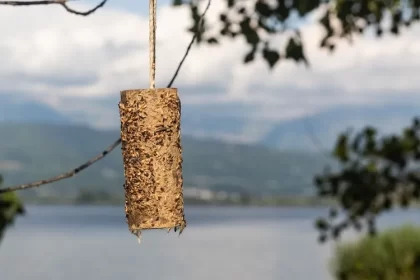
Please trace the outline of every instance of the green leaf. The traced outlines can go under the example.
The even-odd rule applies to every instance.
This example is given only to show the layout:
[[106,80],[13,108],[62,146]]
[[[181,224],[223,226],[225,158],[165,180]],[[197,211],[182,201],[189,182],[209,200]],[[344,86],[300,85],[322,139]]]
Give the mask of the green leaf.
[[317,8],[320,5],[321,1],[319,0],[302,0],[298,1],[293,1],[294,3],[294,5],[300,16],[303,16]]
[[270,67],[272,69],[276,64],[279,61],[280,57],[280,56],[278,52],[274,50],[269,50],[268,48],[264,48],[266,49],[263,49],[263,56],[265,60],[266,60]]
[[291,37],[293,38],[290,38],[288,43],[286,47],[286,58],[291,59],[292,59],[297,62],[304,62],[308,67],[308,63],[304,54],[303,47],[303,46],[300,41],[299,41],[295,38]]
[[228,6],[230,8],[232,8],[234,6],[235,2],[235,0],[227,0]]
[[333,155],[342,162],[347,162],[349,159],[348,140],[348,136],[345,134],[341,134],[338,139],[334,150]]
[[25,214],[25,210],[21,201],[14,192],[7,192],[9,193],[0,194],[0,241],[3,236],[6,229],[14,223],[16,216]]
[[250,18],[246,17],[245,19],[240,22],[240,26],[242,34],[245,36],[246,40],[250,45],[255,46],[259,43],[260,39],[256,30],[251,27],[250,22]]
[[318,218],[320,219],[317,219],[315,223],[315,227],[319,230],[324,231],[328,229],[329,228],[329,224],[327,220],[322,218]]
[[366,169],[367,171],[373,173],[377,172],[377,167],[375,162],[373,161],[371,161],[367,164]]
[[239,7],[237,12],[240,14],[245,14],[246,10],[244,7],[240,7],[240,9]]
[[209,38],[207,39],[207,43],[212,44],[218,44],[219,43],[217,39],[214,37]]
[[175,6],[179,6],[183,4],[182,1],[183,0],[173,0],[173,4],[171,5]]
[[264,17],[270,17],[271,13],[271,10],[269,5],[261,1],[257,1],[256,6],[255,4],[255,9],[258,13]]
[[256,48],[254,48],[245,56],[244,61],[245,64],[250,62],[254,60],[255,56]]

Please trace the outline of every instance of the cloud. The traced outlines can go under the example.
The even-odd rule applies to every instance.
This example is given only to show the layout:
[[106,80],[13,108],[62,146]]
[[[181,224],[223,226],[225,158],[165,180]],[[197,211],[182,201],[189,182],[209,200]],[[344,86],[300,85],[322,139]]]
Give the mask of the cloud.
[[[341,41],[336,52],[331,54],[318,48],[323,31],[318,26],[308,25],[302,27],[307,54],[311,63],[310,69],[289,61],[281,61],[272,72],[261,59],[244,66],[242,60],[248,48],[243,40],[223,40],[222,44],[215,47],[202,45],[193,48],[176,82],[186,115],[193,119],[201,119],[203,123],[211,123],[210,119],[230,120],[239,126],[229,132],[220,124],[220,137],[237,141],[257,141],[279,122],[311,114],[339,106],[361,104],[390,103],[403,100],[420,104],[418,74],[420,66],[420,26],[416,25],[399,37],[387,36],[379,40],[370,35],[359,38],[352,45]],[[42,102],[78,121],[99,127],[117,127],[119,122],[117,106],[120,90],[132,88],[148,88],[148,23],[145,11],[147,4],[140,13],[131,7],[132,2],[126,1],[115,5],[107,6],[89,17],[80,17],[69,14],[58,7],[30,7],[24,8],[2,7],[0,11],[0,94],[23,92],[21,97]],[[191,38],[186,31],[190,24],[189,8],[177,8],[161,5],[158,11],[157,56],[157,87],[166,87]],[[214,0],[207,19],[214,23],[218,21],[218,12],[226,5],[224,0]],[[190,129],[192,134],[208,136],[214,132],[203,126],[200,131],[197,124]],[[275,39],[275,45],[281,46],[285,41],[284,35]],[[88,6],[74,3],[82,9]]]

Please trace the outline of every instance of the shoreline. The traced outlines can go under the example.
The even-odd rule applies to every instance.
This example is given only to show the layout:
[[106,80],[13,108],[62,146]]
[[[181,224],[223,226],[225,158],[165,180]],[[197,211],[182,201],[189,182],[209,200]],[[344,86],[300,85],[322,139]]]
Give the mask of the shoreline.
[[[184,206],[205,207],[236,207],[241,208],[245,207],[278,208],[306,208],[304,207],[313,208],[323,208],[336,205],[333,200],[322,199],[315,197],[304,197],[297,196],[295,197],[275,197],[268,201],[254,198],[244,201],[237,202],[227,201],[192,200],[187,198],[184,202]],[[83,201],[79,201],[72,199],[58,198],[34,199],[22,198],[23,204],[27,206],[106,206],[124,206],[124,201],[119,199]]]
[[[336,206],[340,208],[337,202],[331,199],[323,199],[311,196],[282,196],[280,197],[273,197],[272,201],[263,200],[256,198],[252,198],[246,201],[241,202],[223,201],[210,201],[185,199],[183,204],[187,207],[193,206],[194,207],[218,207],[253,208],[310,208],[314,209],[321,208],[327,208]],[[68,198],[49,198],[45,199],[21,198],[24,206],[70,206],[77,207],[79,206],[84,207],[88,206],[99,207],[115,207],[120,206],[124,207],[124,200],[118,199],[103,200],[83,201],[78,201]],[[411,203],[408,208],[420,208],[420,201]],[[394,208],[401,208],[397,205],[394,205]]]

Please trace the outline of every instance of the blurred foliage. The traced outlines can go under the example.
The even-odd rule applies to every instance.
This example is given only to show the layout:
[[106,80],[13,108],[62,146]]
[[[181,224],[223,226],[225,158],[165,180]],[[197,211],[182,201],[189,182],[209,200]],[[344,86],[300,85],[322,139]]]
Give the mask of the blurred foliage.
[[[371,127],[367,127],[356,133],[346,132],[339,136],[335,148],[333,155],[340,163],[341,167],[339,172],[332,172],[326,168],[324,174],[315,177],[315,182],[320,196],[334,198],[338,203],[343,213],[338,213],[337,209],[331,209],[329,217],[320,219],[315,223],[320,233],[320,241],[324,241],[330,238],[338,238],[343,230],[351,226],[360,231],[365,225],[372,236],[376,233],[375,218],[384,211],[388,211],[395,206],[406,208],[415,200],[420,199],[420,118],[415,118],[411,126],[404,129],[400,135],[391,135],[379,137],[377,131]],[[339,218],[340,214],[344,214],[344,218]]]
[[[1,241],[7,228],[13,225],[14,222],[17,215],[23,215],[25,211],[22,203],[14,192],[10,192],[8,193],[0,194],[0,241]],[[3,179],[0,174],[0,184],[2,183]]]
[[415,280],[420,279],[420,228],[408,225],[402,227],[385,231],[374,238],[367,236],[358,241],[349,243],[344,243],[337,246],[334,258],[332,260],[331,267],[334,275],[337,280],[358,280],[362,279],[369,280]]
[[[225,38],[243,38],[249,46],[249,52],[244,55],[244,63],[255,61],[256,55],[261,55],[271,69],[282,60],[290,59],[298,63],[302,62],[308,66],[308,60],[305,54],[304,42],[301,36],[301,28],[307,24],[319,24],[325,32],[319,43],[320,48],[333,52],[342,38],[351,42],[355,36],[360,36],[370,30],[379,38],[385,34],[398,35],[401,31],[420,19],[420,0],[243,0],[225,0],[225,7],[218,15],[219,24],[210,25],[204,19],[201,23],[197,4],[201,1],[174,0],[173,5],[189,5],[193,23],[189,31],[199,34],[197,43],[219,44]],[[320,196],[331,198],[337,201],[345,217],[337,222],[338,209],[331,209],[329,217],[317,220],[316,225],[320,233],[320,242],[325,241],[329,238],[338,238],[343,230],[350,227],[360,230],[366,226],[371,235],[376,233],[375,216],[390,209],[396,204],[407,208],[411,201],[420,197],[420,171],[418,162],[420,158],[419,120],[416,119],[411,127],[404,130],[401,135],[396,135],[380,138],[373,127],[367,127],[352,137],[351,132],[339,135],[333,156],[340,162],[342,170],[334,173],[328,170],[321,176],[316,176],[315,181]],[[284,48],[279,47],[281,41],[285,42]],[[280,36],[281,40],[275,40]]]
[[[403,28],[420,19],[420,0],[276,0],[272,1],[264,0],[225,0],[225,8],[219,14],[220,27],[209,26],[205,20],[200,23],[200,15],[198,9],[199,0],[173,0],[173,6],[189,5],[193,23],[188,31],[199,34],[197,43],[219,44],[223,38],[243,38],[249,46],[249,52],[244,55],[244,62],[248,63],[254,60],[257,54],[261,54],[263,58],[272,69],[281,59],[291,59],[297,62],[302,62],[308,65],[308,61],[305,55],[304,46],[299,29],[295,24],[298,18],[302,23],[309,15],[320,12],[320,16],[316,19],[316,23],[321,25],[325,32],[319,43],[320,47],[332,51],[336,48],[337,40],[346,39],[351,42],[354,37],[365,32],[368,27],[372,27],[379,38],[385,33],[399,34]],[[284,36],[287,32],[288,37],[286,45],[283,49],[273,43],[274,39],[280,35]]]

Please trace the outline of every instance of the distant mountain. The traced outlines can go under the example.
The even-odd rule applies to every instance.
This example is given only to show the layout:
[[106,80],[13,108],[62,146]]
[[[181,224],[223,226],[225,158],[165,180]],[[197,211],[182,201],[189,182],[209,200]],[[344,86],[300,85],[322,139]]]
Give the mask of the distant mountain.
[[[314,143],[314,138],[321,143],[324,149],[330,149],[334,145],[337,135],[350,127],[359,129],[369,124],[379,128],[382,133],[395,132],[410,124],[413,117],[420,114],[419,106],[415,104],[387,104],[379,105],[340,106],[303,118],[299,118],[272,125],[268,124],[267,129],[258,130],[258,124],[252,124],[245,118],[241,117],[241,113],[246,112],[248,108],[239,104],[228,107],[208,105],[204,111],[202,107],[184,106],[182,117],[182,130],[184,134],[205,139],[228,140],[232,142],[242,140],[247,137],[258,139],[254,144],[285,150],[307,150],[319,153],[319,148]],[[45,104],[34,101],[22,101],[11,95],[4,95],[0,104],[0,122],[60,124],[70,124],[75,122],[71,116],[66,116]],[[249,133],[243,134],[246,129]]]
[[47,105],[34,101],[27,101],[21,100],[16,98],[11,95],[2,95],[2,99],[0,103],[0,122],[5,122],[46,123],[57,123],[61,124],[70,123],[70,120],[65,116]]
[[[312,178],[314,174],[320,172],[326,163],[326,159],[318,154],[305,152],[279,151],[260,146],[229,144],[214,140],[197,140],[185,135],[182,139],[184,151],[184,172],[185,186],[251,194],[294,194],[311,193],[315,190],[312,185]],[[47,178],[71,169],[84,162],[89,158],[99,153],[119,136],[119,131],[99,131],[84,126],[68,125],[24,124],[10,124],[0,123],[0,174],[4,175],[6,185],[22,183]],[[103,190],[116,195],[123,196],[123,169],[120,148],[117,148],[107,157],[73,178],[35,189],[23,192],[24,195],[53,196],[73,196],[82,189],[97,190]]]
[[376,105],[362,106],[348,106],[325,111],[305,118],[301,118],[281,123],[274,128],[271,132],[267,134],[259,144],[282,149],[315,150],[319,149],[311,138],[315,137],[320,142],[324,149],[331,149],[334,145],[338,134],[343,132],[349,128],[358,129],[371,125],[379,129],[379,133],[384,134],[399,132],[403,128],[411,124],[413,117],[420,116],[420,109],[418,105],[412,105],[388,104],[385,106]]

